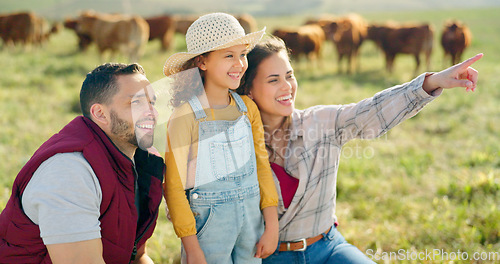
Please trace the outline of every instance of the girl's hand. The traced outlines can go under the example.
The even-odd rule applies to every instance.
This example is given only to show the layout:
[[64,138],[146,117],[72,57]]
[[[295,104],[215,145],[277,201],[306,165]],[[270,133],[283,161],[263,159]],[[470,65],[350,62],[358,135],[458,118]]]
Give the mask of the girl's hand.
[[435,90],[439,88],[445,88],[466,87],[466,91],[475,91],[477,85],[478,77],[478,71],[471,67],[469,67],[483,56],[482,52],[471,58],[450,67],[442,71],[426,76],[422,87],[429,95]]
[[268,228],[266,225],[266,228],[264,232],[256,246],[256,253],[253,257],[260,258],[266,258],[270,255],[276,250],[279,238],[279,232],[278,228]]
[[184,247],[184,249],[186,253],[186,260],[187,264],[205,264],[207,263],[203,252],[200,246],[198,239],[196,235],[189,235],[191,236],[182,237],[181,240]]
[[262,209],[263,216],[265,224],[265,230],[259,241],[256,245],[256,253],[253,257],[260,258],[266,258],[270,255],[276,250],[279,238],[279,226],[277,210],[277,206],[270,206]]

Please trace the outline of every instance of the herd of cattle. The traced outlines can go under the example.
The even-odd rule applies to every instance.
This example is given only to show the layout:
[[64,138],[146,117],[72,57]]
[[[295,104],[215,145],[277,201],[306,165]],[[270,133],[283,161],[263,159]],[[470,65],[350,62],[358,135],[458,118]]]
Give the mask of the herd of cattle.
[[[5,45],[41,45],[46,42],[50,35],[59,32],[63,26],[74,31],[78,39],[78,48],[83,51],[94,42],[100,54],[108,51],[112,54],[119,52],[128,56],[131,61],[137,61],[143,54],[147,42],[156,39],[161,40],[161,50],[167,50],[172,47],[175,33],[186,34],[187,28],[198,16],[163,15],[146,18],[131,15],[98,13],[93,11],[86,11],[74,18],[66,18],[63,23],[56,22],[51,25],[46,19],[32,12],[20,12],[8,14],[0,14],[0,37]],[[272,34],[283,39],[289,48],[294,58],[305,57],[313,60],[321,58],[321,51],[326,42],[332,42],[337,52],[339,71],[343,60],[347,61],[346,72],[351,72],[359,69],[358,59],[361,45],[366,40],[372,40],[384,54],[386,61],[386,70],[391,73],[396,54],[409,54],[415,56],[417,71],[420,64],[420,55],[424,53],[427,69],[429,68],[430,56],[433,48],[434,34],[433,26],[429,24],[398,24],[394,22],[390,22],[383,24],[370,24],[358,14],[350,14],[342,17],[325,17],[307,20],[302,26],[294,27],[281,27],[273,29]],[[442,29],[441,42],[445,57],[451,57],[451,64],[459,62],[464,49],[471,44],[471,34],[467,26],[459,21],[447,21]],[[256,20],[248,14],[236,16],[247,33],[258,30]]]
[[[416,72],[420,65],[420,54],[424,54],[428,70],[430,65],[430,56],[432,52],[434,39],[434,30],[431,24],[399,24],[395,22],[388,22],[384,24],[367,23],[362,17],[356,14],[350,14],[343,17],[327,17],[307,20],[304,25],[297,28],[278,28],[272,34],[283,39],[291,49],[294,57],[304,55],[310,58],[316,58],[321,56],[322,45],[327,41],[331,41],[336,47],[339,71],[344,57],[346,61],[346,71],[351,72],[355,69],[359,69],[358,59],[360,47],[365,40],[372,40],[384,54],[386,61],[386,71],[392,72],[394,60],[397,54],[409,54],[414,56],[416,61]],[[441,38],[441,44],[444,51],[445,57],[451,57],[452,64],[459,62],[464,51],[471,43],[471,34],[467,26],[459,21],[447,21],[443,27]]]

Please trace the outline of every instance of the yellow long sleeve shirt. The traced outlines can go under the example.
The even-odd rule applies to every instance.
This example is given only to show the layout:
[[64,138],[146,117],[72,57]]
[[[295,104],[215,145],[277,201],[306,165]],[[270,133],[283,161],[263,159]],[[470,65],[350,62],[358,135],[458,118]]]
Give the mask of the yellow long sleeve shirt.
[[[185,103],[174,110],[170,118],[168,125],[167,134],[168,150],[165,154],[166,166],[167,167],[164,187],[165,197],[173,225],[176,233],[178,237],[184,237],[196,234],[196,222],[186,197],[185,190],[186,186],[192,186],[195,170],[191,168],[196,165],[196,160],[198,144],[198,121],[195,120],[194,114],[189,104]],[[248,110],[247,115],[251,123],[256,157],[257,173],[261,197],[260,208],[263,209],[267,207],[278,205],[278,197],[269,162],[264,140],[264,131],[259,111],[255,103],[251,99],[246,96],[241,96]],[[239,110],[233,98],[231,98],[230,104],[226,107],[222,109],[205,109],[207,116],[206,121],[221,120],[235,120],[243,114]]]

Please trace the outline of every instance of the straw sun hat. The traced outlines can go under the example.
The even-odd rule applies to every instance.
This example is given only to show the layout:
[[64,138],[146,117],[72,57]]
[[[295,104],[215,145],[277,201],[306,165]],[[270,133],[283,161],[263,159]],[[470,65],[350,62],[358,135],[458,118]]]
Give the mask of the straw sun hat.
[[187,52],[183,52],[175,53],[166,60],[163,70],[166,76],[179,72],[184,63],[193,58],[204,53],[212,51],[224,49],[232,46],[244,44],[249,44],[252,49],[262,37],[265,32],[265,27],[260,31],[250,33],[246,35],[244,30],[236,18],[228,14],[222,13],[212,13],[199,17],[188,29],[186,35]]

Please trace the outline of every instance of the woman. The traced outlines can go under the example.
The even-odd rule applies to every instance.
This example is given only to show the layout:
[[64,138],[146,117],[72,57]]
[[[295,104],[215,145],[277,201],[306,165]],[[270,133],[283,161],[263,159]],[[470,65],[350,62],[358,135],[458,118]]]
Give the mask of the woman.
[[339,160],[342,146],[352,139],[359,138],[365,139],[379,137],[404,120],[414,116],[428,103],[441,94],[443,88],[464,87],[473,91],[476,87],[478,72],[469,66],[481,58],[482,54],[437,73],[424,73],[410,82],[387,89],[355,104],[341,105],[314,106],[303,110],[295,110],[294,103],[298,86],[289,59],[289,54],[282,40],[275,38],[268,38],[253,49],[248,55],[249,66],[238,92],[252,98],[259,108],[265,131],[265,139],[280,200],[278,206],[280,234],[278,248],[264,263],[374,263],[359,250],[346,242],[337,229],[335,212],[336,182]]

